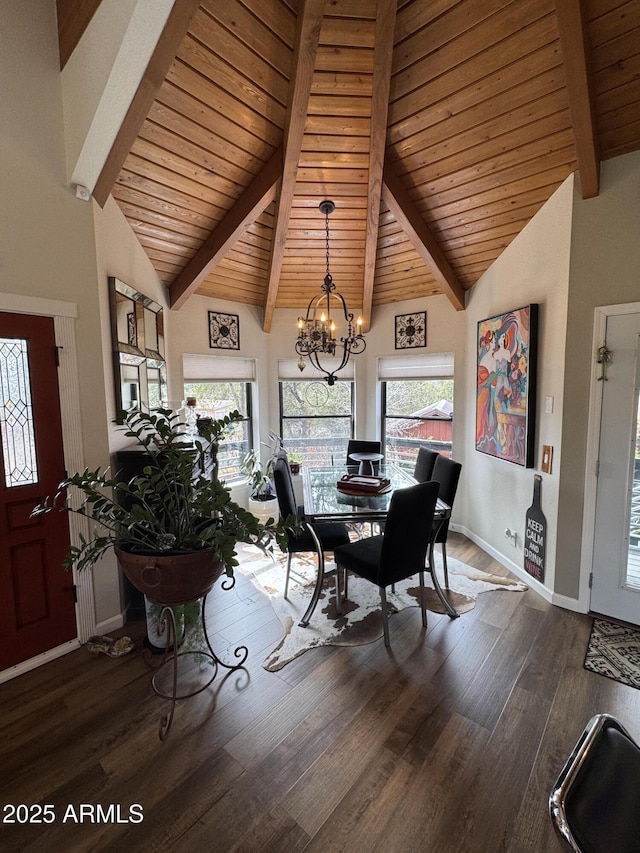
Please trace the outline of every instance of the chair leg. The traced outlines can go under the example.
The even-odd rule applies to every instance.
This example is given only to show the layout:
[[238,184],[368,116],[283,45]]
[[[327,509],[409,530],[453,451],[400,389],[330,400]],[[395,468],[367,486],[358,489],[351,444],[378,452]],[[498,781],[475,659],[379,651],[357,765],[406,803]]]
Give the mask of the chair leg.
[[336,562],[335,579],[335,585],[336,607],[338,614],[342,614],[342,607],[340,585],[340,575],[341,573],[340,568]]
[[443,564],[444,568],[444,572],[445,588],[449,589],[448,567],[447,563],[446,540],[441,543],[442,548]]
[[435,568],[434,542],[432,540],[429,547],[428,556],[428,561],[426,568],[431,574],[434,589],[444,607],[446,612],[451,618],[455,618],[460,615],[451,604],[444,594],[439,582]]
[[427,628],[427,621],[426,598],[426,591],[424,581],[424,572],[419,572],[420,601],[420,604],[422,616],[422,623],[424,628]]
[[290,571],[292,559],[292,554],[290,551],[288,554],[287,562],[285,583],[284,592],[284,599],[287,600],[288,596],[288,588],[290,575]]
[[383,626],[384,642],[386,647],[390,647],[387,604],[385,588],[380,586],[380,591]]
[[347,600],[348,596],[348,569],[344,567],[344,584],[343,588],[344,592],[344,599]]

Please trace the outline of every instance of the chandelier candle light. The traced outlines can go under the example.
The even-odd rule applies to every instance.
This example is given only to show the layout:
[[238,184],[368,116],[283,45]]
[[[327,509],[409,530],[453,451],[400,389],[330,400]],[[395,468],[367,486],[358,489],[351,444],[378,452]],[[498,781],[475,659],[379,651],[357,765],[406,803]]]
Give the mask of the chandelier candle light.
[[[314,367],[322,372],[329,386],[335,385],[336,378],[335,374],[345,367],[351,355],[361,354],[366,349],[366,342],[361,332],[362,320],[359,316],[354,327],[354,314],[348,311],[345,300],[337,290],[329,269],[329,216],[335,209],[335,203],[326,199],[319,204],[319,211],[325,215],[326,245],[326,272],[320,295],[311,299],[307,308],[306,316],[298,318],[298,336],[295,346],[296,351],[299,356],[298,366],[300,370],[305,370],[305,355]],[[336,299],[342,311],[346,325],[346,335],[337,340],[336,335],[336,325],[331,313],[331,299]],[[329,369],[321,364],[320,357],[324,355],[335,357],[336,353],[341,359],[340,364]]]

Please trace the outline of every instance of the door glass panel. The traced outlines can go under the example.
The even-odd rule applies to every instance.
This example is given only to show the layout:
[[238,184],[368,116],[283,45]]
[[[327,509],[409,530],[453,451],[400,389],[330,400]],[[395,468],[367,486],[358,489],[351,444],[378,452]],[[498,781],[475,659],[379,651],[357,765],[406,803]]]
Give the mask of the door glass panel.
[[38,474],[36,458],[27,341],[23,339],[0,338],[0,424],[6,488],[33,484],[38,481]]
[[640,589],[640,399],[636,388],[636,434],[634,450],[633,469],[631,491],[629,544],[627,570],[627,585]]

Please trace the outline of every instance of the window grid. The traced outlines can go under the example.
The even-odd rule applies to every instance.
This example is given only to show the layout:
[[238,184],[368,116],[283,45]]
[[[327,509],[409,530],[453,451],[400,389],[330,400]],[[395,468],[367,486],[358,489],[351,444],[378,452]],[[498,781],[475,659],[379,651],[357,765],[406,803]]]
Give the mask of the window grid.
[[0,338],[0,424],[5,474],[5,484],[8,488],[38,483],[38,472],[36,454],[27,341],[23,339]]

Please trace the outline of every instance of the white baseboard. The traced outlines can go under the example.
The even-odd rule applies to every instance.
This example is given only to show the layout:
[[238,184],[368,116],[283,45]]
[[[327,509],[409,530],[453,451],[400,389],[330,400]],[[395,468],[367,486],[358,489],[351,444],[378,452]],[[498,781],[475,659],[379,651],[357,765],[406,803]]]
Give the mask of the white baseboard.
[[96,625],[96,635],[105,635],[110,633],[123,627],[125,623],[125,616],[123,612],[101,622]]
[[553,592],[551,600],[552,604],[574,612],[585,614],[589,612],[589,606],[582,603],[578,600],[562,595]]
[[0,683],[4,683],[10,680],[58,658],[80,647],[80,643],[77,638],[7,669],[0,673]]
[[[77,638],[0,672],[0,684],[4,683],[25,673],[33,670],[62,656],[81,647],[81,641]],[[124,615],[122,613],[100,623],[96,627],[96,634],[108,634],[120,628],[125,624]]]
[[578,600],[556,594],[529,574],[521,567],[512,561],[507,555],[498,551],[480,537],[463,526],[451,525],[451,529],[461,533],[481,548],[546,600],[553,604],[575,612],[583,613],[587,612]]

